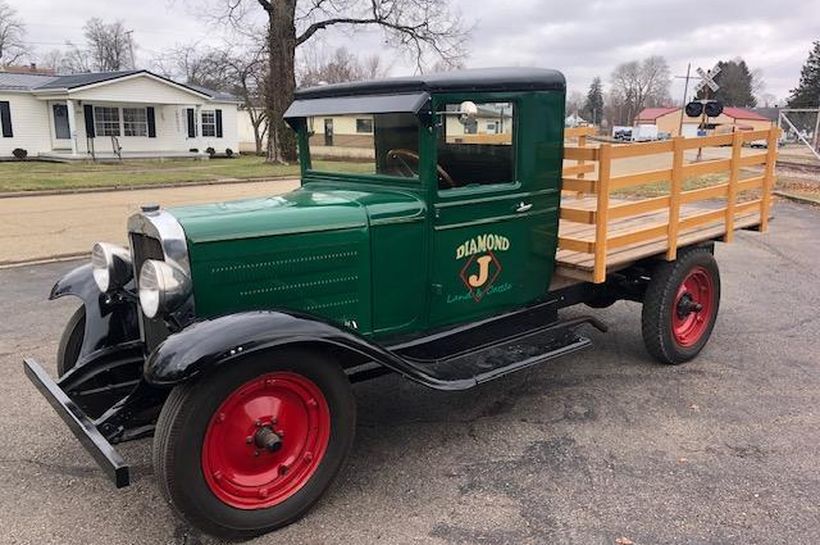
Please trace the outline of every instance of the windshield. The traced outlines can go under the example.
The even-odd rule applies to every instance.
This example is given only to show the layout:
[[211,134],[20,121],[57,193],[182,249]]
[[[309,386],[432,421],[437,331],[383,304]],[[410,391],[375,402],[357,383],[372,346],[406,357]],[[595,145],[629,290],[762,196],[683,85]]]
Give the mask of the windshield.
[[387,113],[383,114],[344,114],[307,117],[307,126],[312,170],[339,173],[374,174],[405,178],[418,178],[419,166],[419,121],[415,115],[408,113]]

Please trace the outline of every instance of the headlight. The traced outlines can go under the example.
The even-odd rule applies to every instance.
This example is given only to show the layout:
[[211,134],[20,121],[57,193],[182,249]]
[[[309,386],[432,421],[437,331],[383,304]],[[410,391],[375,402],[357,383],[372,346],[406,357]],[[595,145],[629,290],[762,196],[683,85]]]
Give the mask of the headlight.
[[126,249],[109,243],[98,242],[92,247],[91,260],[94,280],[100,290],[104,293],[123,286],[133,278],[133,269],[130,255]]
[[151,260],[146,260],[141,269],[139,279],[139,295],[140,303],[143,313],[149,318],[153,318],[161,311],[173,311],[183,303],[190,293],[190,279],[182,270],[163,261]]

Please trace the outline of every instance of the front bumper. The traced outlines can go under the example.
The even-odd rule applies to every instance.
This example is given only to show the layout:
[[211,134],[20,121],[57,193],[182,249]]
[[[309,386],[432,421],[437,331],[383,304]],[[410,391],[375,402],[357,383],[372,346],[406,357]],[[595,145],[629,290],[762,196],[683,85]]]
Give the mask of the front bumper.
[[65,422],[81,443],[111,479],[118,489],[130,485],[130,472],[129,467],[124,461],[121,456],[99,430],[94,420],[89,417],[75,402],[70,399],[60,387],[46,372],[41,365],[32,359],[26,358],[24,362],[24,370],[27,376]]

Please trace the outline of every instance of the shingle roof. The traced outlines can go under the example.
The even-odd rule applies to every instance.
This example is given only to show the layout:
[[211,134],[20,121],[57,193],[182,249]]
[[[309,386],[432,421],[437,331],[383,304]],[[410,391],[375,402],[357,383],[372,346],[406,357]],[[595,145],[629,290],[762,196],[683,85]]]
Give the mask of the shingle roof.
[[7,90],[29,90],[48,83],[58,77],[52,76],[36,74],[27,74],[4,72],[0,72],[0,89]]
[[23,91],[75,89],[81,87],[113,80],[142,73],[156,77],[173,84],[189,89],[194,92],[205,95],[214,100],[231,101],[239,101],[236,97],[229,94],[193,85],[186,85],[152,73],[146,70],[128,70],[124,71],[87,73],[53,76],[34,74],[24,74],[4,72],[0,72],[0,90],[8,90]]
[[37,89],[70,89],[111,80],[143,72],[143,70],[129,70],[127,71],[84,73],[58,76],[51,81],[43,85],[38,86]]
[[638,120],[653,121],[662,116],[679,110],[680,108],[660,107],[658,108],[646,108],[639,113],[636,119]]
[[232,101],[241,102],[241,99],[232,94],[220,91],[213,90],[208,88],[197,85],[192,84],[188,84],[187,87],[191,88],[205,94],[209,95],[213,100],[217,100]]
[[743,108],[731,107],[724,107],[723,113],[730,117],[737,119],[749,120],[770,121],[770,119],[760,114]]

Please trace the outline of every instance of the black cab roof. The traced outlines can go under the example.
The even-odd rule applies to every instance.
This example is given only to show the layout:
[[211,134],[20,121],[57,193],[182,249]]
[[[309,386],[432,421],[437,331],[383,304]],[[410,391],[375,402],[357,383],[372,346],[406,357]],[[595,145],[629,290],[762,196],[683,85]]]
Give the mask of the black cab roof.
[[474,69],[377,80],[324,85],[302,89],[295,92],[295,100],[339,97],[355,95],[379,95],[420,92],[434,93],[451,92],[485,92],[566,90],[566,82],[562,73],[552,69],[515,67],[507,68]]

